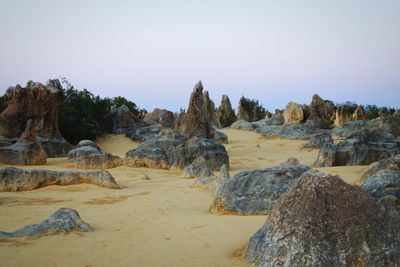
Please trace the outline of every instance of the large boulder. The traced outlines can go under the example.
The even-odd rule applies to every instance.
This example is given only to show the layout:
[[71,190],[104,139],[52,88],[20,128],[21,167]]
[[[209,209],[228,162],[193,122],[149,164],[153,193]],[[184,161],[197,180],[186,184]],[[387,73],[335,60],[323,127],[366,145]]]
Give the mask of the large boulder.
[[32,119],[37,135],[37,140],[43,147],[49,157],[56,157],[65,156],[72,147],[62,136],[59,131],[58,118],[58,112],[57,105],[62,100],[63,94],[62,86],[58,80],[49,80],[46,85],[30,81],[28,82],[26,87],[22,87],[18,85],[14,87],[10,87],[7,91],[11,98],[5,110],[0,115],[0,136],[4,139],[12,139],[16,140],[24,131],[28,119]]
[[207,161],[208,167],[214,170],[218,170],[223,164],[229,165],[229,158],[224,146],[212,139],[203,139],[193,138],[189,139],[184,135],[174,132],[168,132],[155,138],[145,141],[138,147],[127,152],[126,155],[125,162],[128,166],[137,167],[143,167],[167,169],[173,168],[176,169],[183,169],[193,163],[197,158],[202,157]]
[[204,102],[203,93],[203,86],[200,80],[195,86],[191,95],[187,112],[184,117],[180,126],[179,130],[186,136],[190,138],[194,136],[200,138],[204,138],[209,139],[213,138],[212,122],[208,113],[207,108]]
[[120,134],[124,134],[128,132],[135,124],[135,116],[129,109],[126,105],[122,105],[112,110],[111,111],[111,117],[113,128],[113,133]]
[[60,171],[37,169],[39,170],[24,170],[12,167],[9,167],[4,169],[0,169],[0,191],[24,191],[31,190],[52,185],[69,185],[87,183],[93,184],[98,186],[116,189],[120,188],[112,175],[107,171],[102,170],[96,171]]
[[319,95],[315,94],[312,98],[312,101],[309,107],[310,109],[310,113],[308,117],[308,121],[312,121],[316,126],[321,128],[325,128],[332,124],[334,121],[336,112],[334,107],[331,101],[323,100]]
[[367,172],[362,175],[361,180],[361,188],[367,192],[370,196],[377,200],[378,200],[385,196],[390,195],[400,198],[400,155],[390,158],[385,159],[371,164]]
[[229,97],[227,95],[223,95],[222,98],[220,105],[218,108],[218,118],[221,126],[224,127],[228,127],[233,123],[236,121],[236,116],[231,104]]
[[283,114],[285,121],[285,123],[289,124],[292,123],[301,123],[304,119],[304,114],[302,106],[298,104],[293,102],[289,102],[286,107]]
[[27,122],[25,131],[21,135],[17,142],[11,145],[4,147],[0,147],[0,162],[7,164],[14,165],[45,165],[47,162],[47,155],[45,151],[41,145],[37,142],[35,130],[33,122],[30,118]]
[[119,166],[123,164],[123,160],[117,156],[115,156],[110,153],[101,151],[99,147],[93,142],[87,142],[90,140],[83,140],[79,143],[79,147],[70,151],[68,154],[68,163],[72,166],[77,168],[88,169],[104,169],[113,168]]
[[302,175],[299,180],[285,195],[281,197],[265,223],[251,238],[244,257],[255,266],[396,266],[400,265],[400,227],[399,220],[388,216],[380,206],[362,190],[358,187],[347,184],[337,176],[328,175],[314,171],[310,171]]
[[136,125],[129,130],[126,134],[127,137],[131,138],[132,141],[136,141],[141,142],[154,138],[156,138],[162,130],[163,129],[161,125],[162,124],[154,124],[146,125],[148,124],[144,125]]
[[146,114],[143,120],[147,123],[151,125],[154,124],[159,124],[164,128],[174,128],[175,122],[175,116],[173,112],[169,111],[170,110],[156,108],[153,111]]
[[308,148],[313,149],[320,148],[325,144],[333,144],[334,142],[332,136],[329,131],[322,131],[312,135],[308,142],[304,145],[304,148]]
[[226,181],[219,189],[216,194],[209,211],[213,213],[224,214],[253,215],[258,214],[268,214],[276,204],[278,200],[302,174],[311,169],[308,166],[300,165],[297,159],[289,159],[288,161],[277,166],[265,169],[248,171],[242,171]]
[[0,231],[0,238],[18,237],[31,236],[37,236],[52,235],[61,233],[78,232],[88,232],[93,231],[92,227],[81,219],[79,213],[73,209],[61,208],[55,212],[47,219],[38,224],[28,225],[24,227],[13,232],[4,232]]
[[347,105],[341,105],[339,106],[338,106],[336,111],[334,125],[336,126],[340,126],[342,125],[351,119],[351,116],[349,108]]
[[328,143],[322,146],[319,153],[317,161],[315,162],[315,166],[319,167],[338,166],[368,165],[376,161],[396,155],[400,153],[400,145],[391,134],[378,128],[365,128],[363,129],[354,131],[345,138],[345,140],[336,145],[332,143]]

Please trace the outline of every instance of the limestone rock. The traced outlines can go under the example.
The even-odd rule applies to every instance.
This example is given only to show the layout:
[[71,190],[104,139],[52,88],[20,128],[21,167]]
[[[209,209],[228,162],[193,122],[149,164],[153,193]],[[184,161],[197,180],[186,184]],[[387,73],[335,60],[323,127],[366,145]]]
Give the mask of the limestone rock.
[[217,120],[217,115],[215,106],[214,102],[210,99],[209,93],[208,91],[204,91],[203,94],[203,100],[207,114],[208,118],[207,120],[212,123],[212,125],[216,126],[217,128],[221,128],[221,126],[219,122],[219,120]]
[[361,120],[363,121],[367,120],[367,117],[364,110],[362,106],[358,106],[354,112],[351,117],[352,120],[355,121]]
[[77,168],[88,169],[104,169],[113,168],[122,165],[123,162],[122,159],[117,156],[112,155],[111,153],[103,152],[100,149],[95,143],[91,142],[92,143],[86,142],[89,140],[85,140],[80,142],[81,145],[86,143],[86,146],[81,146],[73,150],[68,153],[68,161],[70,165]]
[[211,205],[210,212],[214,213],[247,215],[264,214],[268,214],[276,204],[278,200],[302,174],[310,169],[308,166],[300,165],[297,159],[289,159],[288,161],[280,165],[271,168],[249,171],[242,171],[226,181],[218,190]]
[[77,148],[80,148],[85,146],[89,146],[94,148],[99,151],[101,151],[101,148],[94,142],[90,140],[82,140],[77,144]]
[[143,120],[149,124],[151,125],[154,124],[159,124],[164,128],[174,128],[175,122],[175,116],[173,112],[169,111],[170,110],[156,108],[151,112],[147,113]]
[[256,266],[395,266],[400,264],[400,252],[398,248],[400,244],[400,225],[398,220],[388,217],[377,203],[358,187],[347,184],[337,176],[327,175],[315,171],[311,171],[302,175],[299,180],[285,195],[281,197],[265,223],[250,239],[245,256],[248,261]]
[[120,188],[112,175],[107,171],[102,170],[96,171],[58,171],[38,169],[39,170],[24,170],[12,167],[9,167],[4,169],[0,169],[0,191],[12,191],[10,192],[19,191],[24,191],[31,190],[52,185],[69,185],[87,183],[93,184],[98,186],[116,189]]
[[304,119],[304,115],[302,106],[296,103],[292,102],[288,103],[285,109],[283,114],[285,121],[285,123],[289,124],[292,123],[301,123]]
[[7,139],[15,139],[21,136],[25,128],[28,119],[31,119],[37,135],[37,140],[43,147],[49,157],[54,157],[65,156],[72,147],[61,135],[59,131],[58,120],[58,112],[57,105],[62,99],[63,95],[62,86],[58,80],[49,80],[46,85],[29,81],[26,87],[22,87],[18,85],[9,90],[9,93],[12,97],[4,111],[0,115],[0,136]]
[[324,100],[318,95],[316,94],[312,97],[312,101],[309,107],[310,109],[310,113],[308,117],[308,121],[312,121],[317,127],[321,128],[325,128],[327,127],[334,122],[336,113],[333,105],[331,101]]
[[346,105],[342,105],[338,107],[336,111],[334,125],[336,126],[340,126],[342,125],[351,119],[351,115],[349,109],[350,108]]
[[322,131],[311,136],[311,137],[308,142],[304,146],[304,148],[320,148],[325,144],[330,144],[334,143],[332,136],[329,131]]
[[135,124],[135,116],[129,109],[126,105],[120,105],[122,106],[116,108],[111,111],[111,116],[113,128],[113,133],[118,134],[124,134],[128,132]]
[[0,231],[0,238],[15,237],[31,236],[35,236],[52,235],[62,233],[67,233],[75,231],[80,232],[88,232],[93,231],[93,228],[87,223],[83,221],[77,211],[73,209],[61,208],[54,213],[47,219],[38,224],[28,225],[20,229],[13,232],[4,232]]
[[222,98],[220,105],[218,108],[218,114],[219,121],[222,127],[228,127],[233,123],[236,121],[236,116],[231,104],[229,97],[227,95],[223,95]]
[[261,136],[268,138],[277,138],[300,139],[310,139],[316,132],[317,134],[317,129],[313,123],[305,122],[307,123],[298,123],[286,124],[279,126],[269,126],[263,127],[259,129]]
[[213,192],[216,192],[226,181],[226,180],[230,178],[228,168],[225,164],[223,165],[222,165],[218,176],[213,175],[209,170],[210,169],[203,169],[202,173],[197,177],[195,181],[194,186],[200,188]]
[[47,162],[47,155],[45,151],[41,145],[36,141],[36,135],[33,122],[30,118],[27,122],[26,129],[21,135],[17,142],[9,146],[5,147],[0,147],[0,162],[7,164],[16,165],[45,165]]
[[254,129],[253,124],[245,120],[239,120],[235,122],[230,126],[230,128],[235,129],[242,130],[253,131]]

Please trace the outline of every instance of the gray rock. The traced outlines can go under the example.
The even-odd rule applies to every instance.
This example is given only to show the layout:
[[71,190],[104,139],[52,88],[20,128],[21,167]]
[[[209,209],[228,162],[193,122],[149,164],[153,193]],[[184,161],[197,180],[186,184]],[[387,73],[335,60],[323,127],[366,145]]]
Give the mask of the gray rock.
[[35,236],[52,235],[62,233],[67,233],[75,231],[80,232],[88,232],[93,231],[92,227],[81,219],[77,211],[73,209],[61,208],[54,213],[47,219],[38,224],[28,225],[20,229],[13,232],[4,232],[0,231],[0,238],[17,237],[31,236]]
[[98,150],[99,151],[101,151],[101,149],[97,144],[90,140],[82,140],[78,143],[77,148],[78,148],[86,146],[89,146],[94,148]]
[[150,125],[157,124],[161,125],[161,127],[166,128],[174,128],[175,120],[175,116],[173,112],[169,111],[170,110],[156,108],[153,111],[146,114],[143,120]]
[[211,173],[209,169],[204,169],[200,176],[197,177],[193,186],[198,187],[212,192],[216,192],[230,177],[228,169],[226,165],[222,165],[218,176],[213,175],[212,172]]
[[333,144],[334,142],[334,141],[329,131],[322,131],[311,136],[310,140],[304,146],[304,148],[312,148],[312,149],[316,148],[320,148],[325,144]]
[[276,138],[299,139],[310,139],[312,135],[313,135],[317,132],[317,128],[311,123],[298,123],[286,124],[279,126],[268,126],[261,128],[259,132],[260,132],[261,136],[268,138]]
[[243,130],[254,131],[254,127],[253,127],[252,123],[249,122],[245,120],[239,120],[235,122],[229,127],[233,129]]
[[116,189],[120,188],[114,178],[109,172],[104,170],[94,171],[58,171],[38,169],[39,170],[24,170],[12,167],[9,167],[4,169],[0,169],[0,192],[26,191],[48,186],[53,185],[69,185],[87,183],[93,184],[98,186]]
[[236,116],[231,104],[229,97],[227,95],[223,95],[222,98],[220,105],[218,109],[218,114],[217,116],[222,127],[229,127],[232,123],[236,121]]
[[270,168],[260,170],[246,171],[242,171],[226,181],[218,190],[211,205],[210,212],[214,213],[246,215],[264,214],[268,214],[276,204],[278,200],[302,174],[310,169],[308,166],[300,165],[296,159],[289,159],[288,161],[280,165]]
[[204,157],[203,156],[199,156],[201,157],[196,158],[192,163],[184,168],[184,176],[187,177],[191,177],[193,178],[199,176],[201,173],[202,175],[203,170],[210,170],[209,161],[206,161]]
[[111,119],[113,127],[113,133],[118,134],[124,134],[128,132],[131,128],[135,126],[135,116],[129,109],[126,105],[121,105],[121,106],[112,110],[111,111]]
[[163,129],[162,128],[161,124],[151,124],[153,125],[141,126],[137,126],[133,127],[127,132],[126,136],[131,137],[132,141],[136,141],[143,142],[157,137],[161,131]]
[[229,143],[228,138],[228,136],[226,134],[216,130],[214,130],[214,138],[212,138],[218,142],[218,143],[223,144],[227,144]]
[[119,166],[123,164],[123,160],[117,156],[112,155],[111,153],[103,152],[96,148],[97,145],[93,143],[92,145],[88,146],[82,146],[76,149],[72,150],[68,153],[68,163],[72,166],[77,168],[88,169],[104,169],[113,168]]
[[244,256],[252,265],[265,267],[272,266],[378,266],[396,266],[400,264],[400,226],[399,221],[386,215],[379,205],[358,187],[349,185],[338,177],[311,171],[304,174],[298,181],[286,194],[282,196],[262,227],[251,237]]
[[383,197],[378,201],[378,205],[379,203],[383,209],[388,217],[400,219],[400,199],[392,195],[387,195]]

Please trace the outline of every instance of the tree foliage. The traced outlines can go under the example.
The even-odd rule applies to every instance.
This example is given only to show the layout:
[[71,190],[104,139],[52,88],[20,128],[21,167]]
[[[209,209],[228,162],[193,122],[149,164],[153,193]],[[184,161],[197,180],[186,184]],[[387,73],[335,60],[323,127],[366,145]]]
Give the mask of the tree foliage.
[[242,96],[239,101],[239,105],[242,106],[249,116],[249,120],[252,121],[257,121],[265,118],[267,112],[266,108],[261,105],[258,100],[254,99],[244,98],[246,97]]

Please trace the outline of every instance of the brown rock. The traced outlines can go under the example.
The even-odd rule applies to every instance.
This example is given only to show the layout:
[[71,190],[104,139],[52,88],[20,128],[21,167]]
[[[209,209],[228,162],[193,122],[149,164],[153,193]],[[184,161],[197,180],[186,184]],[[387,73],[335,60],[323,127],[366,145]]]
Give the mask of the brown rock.
[[312,99],[312,101],[310,105],[310,114],[308,118],[309,121],[312,121],[319,127],[325,128],[326,127],[333,123],[335,119],[335,109],[333,105],[330,101],[324,100],[319,96],[320,95],[315,94]]
[[344,105],[340,106],[339,106],[336,111],[335,120],[334,122],[335,126],[340,126],[342,125],[351,119],[351,115],[348,106]]
[[135,125],[135,117],[134,115],[129,109],[126,105],[121,105],[120,107],[116,108],[111,111],[111,115],[113,122],[113,132],[117,134],[121,134],[126,133]]
[[285,109],[283,114],[285,121],[285,123],[289,124],[292,123],[301,123],[304,119],[304,114],[302,106],[296,103],[292,102],[288,103]]
[[365,112],[362,106],[358,106],[354,112],[351,117],[351,120],[356,121],[360,120],[365,121],[367,120],[367,115],[366,117]]
[[173,128],[175,123],[175,116],[173,112],[169,111],[170,110],[156,108],[151,112],[147,113],[143,120],[148,123],[151,124],[161,124],[162,127],[169,128]]

